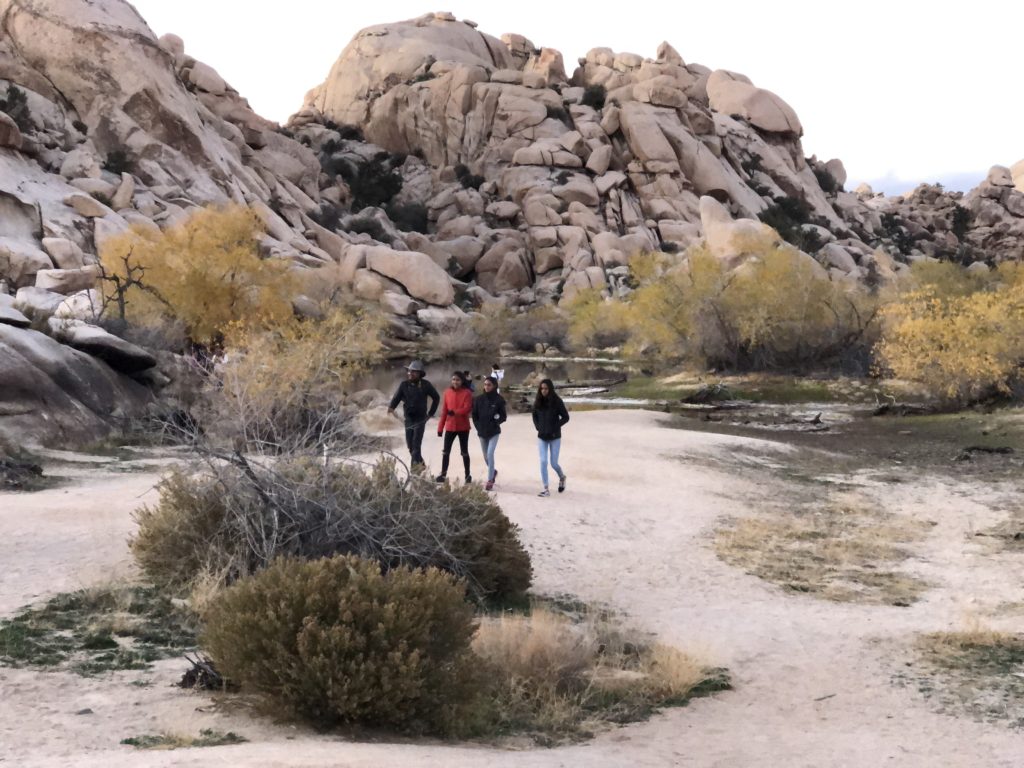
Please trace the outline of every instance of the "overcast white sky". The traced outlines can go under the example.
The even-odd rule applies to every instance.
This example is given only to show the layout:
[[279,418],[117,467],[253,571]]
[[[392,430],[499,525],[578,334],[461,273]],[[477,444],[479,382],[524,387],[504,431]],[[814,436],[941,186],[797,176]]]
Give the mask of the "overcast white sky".
[[805,154],[842,158],[850,175],[848,189],[864,179],[889,192],[900,192],[920,181],[942,181],[954,188],[965,188],[980,179],[992,164],[1010,165],[1024,157],[1024,99],[1021,95],[1022,56],[1019,40],[1024,23],[1024,4],[1019,0],[924,1],[920,0],[856,0],[842,3],[749,0],[656,2],[641,0],[613,4],[602,12],[596,2],[513,0],[507,3],[452,0],[433,6],[399,0],[375,2],[332,2],[328,0],[251,0],[133,0],[156,34],[172,32],[184,37],[187,53],[217,69],[263,116],[282,122],[300,107],[305,91],[321,82],[350,38],[364,26],[411,18],[433,10],[447,10],[480,23],[480,30],[496,36],[517,31],[538,45],[560,49],[570,75],[577,59],[598,45],[652,57],[662,39],[674,45],[686,61],[740,72],[789,101],[803,121]]

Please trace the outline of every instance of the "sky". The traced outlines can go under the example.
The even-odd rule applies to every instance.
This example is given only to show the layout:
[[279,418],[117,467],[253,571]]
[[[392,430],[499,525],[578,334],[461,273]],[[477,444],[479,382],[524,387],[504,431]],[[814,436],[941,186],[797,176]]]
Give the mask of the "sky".
[[983,178],[991,165],[1011,165],[1024,157],[1024,100],[1021,96],[1022,55],[1017,42],[1024,24],[1024,4],[1018,0],[951,2],[947,0],[860,0],[842,3],[789,0],[676,1],[670,4],[637,0],[603,7],[593,2],[519,0],[505,3],[452,0],[437,8],[399,0],[354,3],[325,0],[249,0],[133,0],[157,36],[171,31],[185,39],[186,53],[214,67],[263,117],[282,122],[301,107],[305,92],[323,81],[335,60],[356,32],[367,26],[412,18],[433,10],[451,11],[457,18],[477,21],[480,30],[497,37],[509,31],[525,35],[536,45],[561,50],[569,73],[589,48],[601,47],[653,57],[660,42],[667,39],[687,62],[744,73],[757,85],[775,92],[795,109],[804,127],[804,152],[822,159],[841,158],[848,172],[848,190],[865,180],[878,191],[901,193],[924,181],[945,183],[948,188],[965,190]]

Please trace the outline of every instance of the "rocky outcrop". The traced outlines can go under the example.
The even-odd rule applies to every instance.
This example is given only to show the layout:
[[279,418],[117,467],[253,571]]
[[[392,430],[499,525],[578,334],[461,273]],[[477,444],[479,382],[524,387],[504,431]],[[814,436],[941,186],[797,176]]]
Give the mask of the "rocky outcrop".
[[45,334],[0,323],[0,436],[15,444],[69,444],[98,439],[107,434],[116,420],[142,414],[153,397],[146,387],[118,373],[93,357],[56,341]]

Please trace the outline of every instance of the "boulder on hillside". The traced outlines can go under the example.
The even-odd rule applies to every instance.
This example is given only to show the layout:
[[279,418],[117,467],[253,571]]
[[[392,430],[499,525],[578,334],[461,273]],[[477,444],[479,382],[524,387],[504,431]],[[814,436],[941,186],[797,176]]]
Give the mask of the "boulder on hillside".
[[54,338],[67,345],[86,353],[103,361],[114,370],[128,375],[140,373],[156,366],[157,360],[149,352],[102,329],[79,320],[51,318],[49,322],[50,331]]
[[426,254],[413,251],[399,252],[385,246],[369,247],[366,252],[366,260],[367,268],[393,280],[401,285],[410,296],[437,306],[449,306],[454,302],[455,293],[448,273],[440,267]]
[[141,415],[152,400],[150,390],[118,373],[96,358],[62,344],[42,333],[0,324],[0,436],[24,445],[41,444],[65,446],[99,439],[108,434],[114,419]]

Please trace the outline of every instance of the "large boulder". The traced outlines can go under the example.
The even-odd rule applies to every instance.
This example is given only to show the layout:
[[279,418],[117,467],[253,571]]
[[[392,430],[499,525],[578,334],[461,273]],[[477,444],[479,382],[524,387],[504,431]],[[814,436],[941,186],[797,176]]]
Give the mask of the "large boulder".
[[716,111],[732,116],[741,117],[760,130],[776,133],[788,133],[800,137],[803,132],[802,126],[794,110],[778,96],[770,91],[756,87],[744,76],[723,70],[717,70],[710,75],[707,82],[707,92],[711,108]]
[[393,280],[401,285],[410,296],[437,306],[449,306],[454,302],[455,296],[454,288],[448,273],[434,262],[428,254],[412,251],[399,252],[384,246],[367,248],[366,255],[367,268]]
[[125,374],[135,374],[155,367],[157,361],[151,353],[98,327],[79,320],[51,318],[49,322],[50,331],[54,338],[68,345],[103,361],[113,369]]
[[85,353],[64,345],[42,333],[0,324],[0,436],[23,444],[70,444],[98,439],[109,433],[112,424],[118,418],[141,415],[153,398],[148,389],[115,371],[101,361]]

